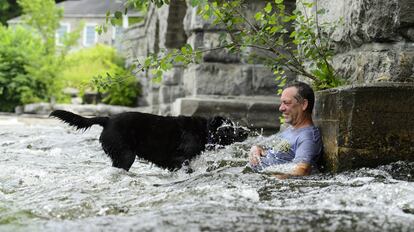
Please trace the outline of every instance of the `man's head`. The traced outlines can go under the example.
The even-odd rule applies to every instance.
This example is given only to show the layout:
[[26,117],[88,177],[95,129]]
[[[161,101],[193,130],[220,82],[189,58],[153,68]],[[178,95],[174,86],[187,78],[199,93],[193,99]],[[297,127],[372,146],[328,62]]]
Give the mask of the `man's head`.
[[282,93],[281,98],[281,104],[279,109],[283,114],[286,123],[290,124],[295,127],[295,126],[299,126],[304,123],[313,122],[311,117],[315,99],[314,93],[311,87],[305,83],[301,82],[294,82],[285,86]]

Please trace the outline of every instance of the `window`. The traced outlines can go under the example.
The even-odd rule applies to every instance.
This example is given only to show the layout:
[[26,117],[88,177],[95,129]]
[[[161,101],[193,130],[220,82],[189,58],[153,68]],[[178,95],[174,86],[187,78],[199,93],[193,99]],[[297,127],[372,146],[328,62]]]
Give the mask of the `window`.
[[113,28],[112,39],[115,41],[119,39],[123,32],[123,28],[119,26],[114,26]]
[[112,28],[112,46],[119,50],[121,49],[121,40],[122,38],[123,28],[119,26],[115,26],[113,27]]
[[87,24],[84,29],[83,42],[84,46],[89,46],[93,45],[97,43],[97,38],[96,25],[94,24]]
[[55,36],[56,40],[56,44],[59,45],[63,45],[63,39],[65,35],[66,34],[70,32],[70,24],[68,23],[61,23],[59,28],[57,30]]

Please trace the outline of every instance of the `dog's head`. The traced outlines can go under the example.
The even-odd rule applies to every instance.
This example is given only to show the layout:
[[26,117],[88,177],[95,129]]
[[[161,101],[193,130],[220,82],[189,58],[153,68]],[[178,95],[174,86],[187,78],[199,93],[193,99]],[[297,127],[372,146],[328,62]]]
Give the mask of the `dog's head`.
[[237,125],[229,119],[219,116],[217,116],[208,120],[208,134],[209,132],[208,143],[210,144],[227,145],[231,144],[235,142],[241,142],[248,138],[249,131],[247,128]]

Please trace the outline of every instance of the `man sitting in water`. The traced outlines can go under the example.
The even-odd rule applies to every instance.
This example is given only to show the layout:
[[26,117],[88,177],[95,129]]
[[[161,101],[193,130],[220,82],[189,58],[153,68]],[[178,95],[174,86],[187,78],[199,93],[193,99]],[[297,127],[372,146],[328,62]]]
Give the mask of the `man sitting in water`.
[[319,129],[313,124],[312,113],[315,99],[313,90],[310,86],[302,82],[295,82],[285,86],[281,96],[281,104],[279,109],[282,113],[285,122],[290,126],[279,134],[280,142],[262,145],[253,145],[249,154],[249,163],[253,170],[257,171],[261,171],[266,168],[273,165],[291,163],[295,164],[293,169],[290,173],[275,175],[279,178],[286,178],[290,176],[300,176],[309,175],[313,168],[317,167],[317,161],[321,155],[322,151],[322,143]]

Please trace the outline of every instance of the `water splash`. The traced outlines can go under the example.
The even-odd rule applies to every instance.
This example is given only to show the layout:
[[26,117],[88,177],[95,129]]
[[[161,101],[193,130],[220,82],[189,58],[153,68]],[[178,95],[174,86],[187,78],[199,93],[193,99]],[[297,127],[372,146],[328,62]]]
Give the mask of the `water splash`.
[[[203,231],[207,230],[228,231],[240,230],[246,231],[410,231],[414,226],[414,189],[413,178],[414,162],[398,162],[373,169],[365,168],[333,175],[322,173],[302,178],[278,180],[270,176],[246,171],[247,155],[250,146],[264,140],[261,136],[250,138],[245,142],[206,152],[191,162],[194,173],[188,174],[181,170],[170,172],[140,160],[136,161],[129,172],[110,167],[110,161],[103,152],[98,141],[101,128],[95,126],[83,134],[52,120],[38,120],[34,123],[23,122],[16,118],[1,119],[0,155],[0,231],[100,231],[104,230],[117,231],[131,230],[144,231]],[[279,166],[276,171],[286,171],[290,166]]]

